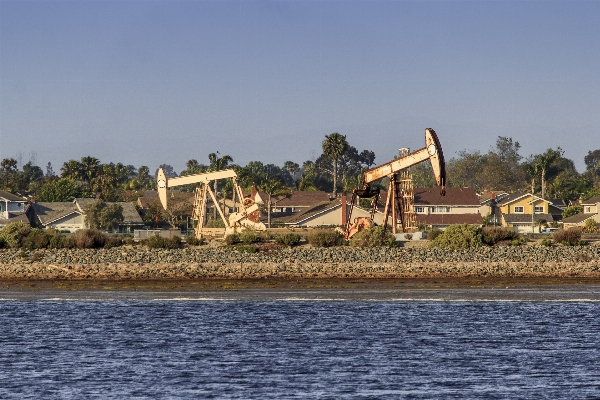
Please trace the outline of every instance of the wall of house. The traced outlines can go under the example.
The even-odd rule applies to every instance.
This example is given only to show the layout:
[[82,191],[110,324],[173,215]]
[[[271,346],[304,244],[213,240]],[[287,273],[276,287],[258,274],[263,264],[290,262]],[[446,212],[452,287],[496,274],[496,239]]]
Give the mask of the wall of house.
[[[526,197],[520,200],[500,207],[503,214],[531,214],[534,207],[542,207],[542,211],[538,211],[535,213],[548,214],[548,203],[542,200],[538,199],[531,204],[528,203],[533,199],[530,197]],[[523,212],[515,212],[515,207],[523,207]]]
[[8,212],[24,212],[24,207],[25,203],[21,202],[8,202]]
[[60,230],[67,230],[71,232],[74,232],[81,229],[85,229],[84,222],[84,216],[79,214],[77,215],[72,214],[68,216],[53,222],[46,226],[46,228],[51,227]]
[[[318,215],[301,222],[297,225],[310,227],[321,226],[342,225],[342,218],[341,207],[336,207],[328,212]],[[353,210],[352,219],[359,217],[370,217],[370,213],[362,209],[355,207]],[[383,222],[383,213],[376,213],[374,218],[374,222],[380,226]]]
[[[435,206],[424,206],[414,205],[415,213],[420,214],[438,214],[442,213],[453,214],[475,214],[480,213],[480,206],[439,206],[442,207],[446,207],[449,211],[441,212],[439,211],[439,207]],[[418,210],[422,209],[422,211]]]

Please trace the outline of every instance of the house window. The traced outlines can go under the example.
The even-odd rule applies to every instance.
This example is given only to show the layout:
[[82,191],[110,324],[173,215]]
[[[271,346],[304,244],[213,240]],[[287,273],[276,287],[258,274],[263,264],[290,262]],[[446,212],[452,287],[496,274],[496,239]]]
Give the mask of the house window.
[[514,208],[514,212],[517,213],[523,213],[524,211],[524,207],[522,206],[515,206]]
[[440,206],[436,207],[432,207],[432,212],[439,213],[449,213],[450,211],[450,207],[443,206]]
[[586,206],[585,209],[585,211],[583,212],[587,213],[591,213],[591,208],[590,206]]
[[415,213],[424,213],[424,207],[415,207]]
[[534,212],[537,213],[544,213],[544,209],[543,206],[535,206],[534,208]]

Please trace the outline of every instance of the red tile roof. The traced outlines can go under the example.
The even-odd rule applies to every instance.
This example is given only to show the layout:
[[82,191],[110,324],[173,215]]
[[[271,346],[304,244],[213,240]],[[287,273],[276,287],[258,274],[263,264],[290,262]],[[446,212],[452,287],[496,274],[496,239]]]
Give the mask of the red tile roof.
[[329,196],[326,192],[322,191],[295,191],[288,197],[283,198],[275,202],[274,206],[279,207],[311,207],[320,203],[326,202],[330,202]]
[[439,189],[435,188],[417,188],[414,190],[415,196],[414,201],[416,205],[422,205],[435,206],[439,205],[454,206],[474,206],[479,207],[480,203],[479,199],[474,189],[470,188],[446,188],[446,195],[442,196]]

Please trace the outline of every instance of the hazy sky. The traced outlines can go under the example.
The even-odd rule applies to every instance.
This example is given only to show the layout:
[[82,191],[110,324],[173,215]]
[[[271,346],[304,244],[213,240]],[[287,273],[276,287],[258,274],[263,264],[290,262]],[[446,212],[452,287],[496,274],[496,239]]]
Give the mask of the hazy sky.
[[64,161],[91,155],[103,161],[155,167],[165,162],[181,172],[189,158],[207,164],[209,152],[228,154],[241,166],[252,160],[281,165],[288,159],[299,163],[319,156],[324,135],[339,131],[359,150],[374,150],[377,164],[389,161],[400,147],[423,148],[425,127],[435,128],[447,159],[464,149],[487,151],[499,136],[508,136],[521,143],[524,156],[560,146],[582,172],[587,151],[600,148],[600,1],[484,1],[473,2],[443,1],[109,1],[0,1],[0,158],[36,153],[38,166],[51,161],[57,173]]

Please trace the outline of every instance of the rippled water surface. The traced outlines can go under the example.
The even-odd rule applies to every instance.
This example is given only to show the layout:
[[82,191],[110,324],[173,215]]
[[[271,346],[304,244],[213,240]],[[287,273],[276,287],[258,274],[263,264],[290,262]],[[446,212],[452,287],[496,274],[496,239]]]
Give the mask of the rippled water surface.
[[0,301],[0,398],[274,398],[424,398],[600,398],[600,302],[523,301],[246,301],[176,301],[146,300]]

